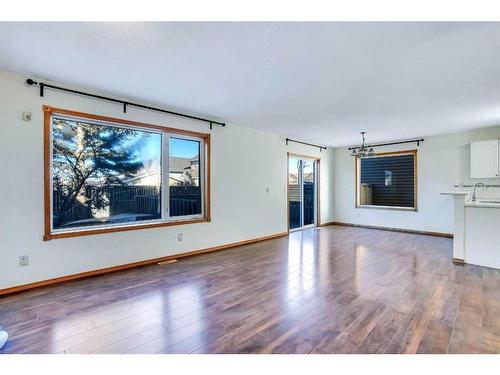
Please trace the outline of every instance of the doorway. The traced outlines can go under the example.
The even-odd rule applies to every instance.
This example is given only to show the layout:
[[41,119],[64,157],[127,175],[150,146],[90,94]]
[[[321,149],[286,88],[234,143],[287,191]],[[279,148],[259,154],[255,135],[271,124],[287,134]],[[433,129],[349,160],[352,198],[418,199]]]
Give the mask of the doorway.
[[318,193],[319,159],[292,154],[288,154],[288,229],[292,231],[316,226],[318,223],[319,212],[318,205]]

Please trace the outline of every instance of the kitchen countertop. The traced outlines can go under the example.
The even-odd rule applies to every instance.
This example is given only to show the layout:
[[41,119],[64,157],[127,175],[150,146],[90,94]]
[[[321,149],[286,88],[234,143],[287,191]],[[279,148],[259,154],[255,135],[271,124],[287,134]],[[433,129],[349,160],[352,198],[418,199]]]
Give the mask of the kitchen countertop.
[[463,195],[463,196],[471,194],[471,192],[469,191],[445,191],[447,192],[442,192],[439,194],[444,195]]
[[500,209],[500,200],[499,203],[483,202],[479,202],[481,201],[475,202],[469,201],[464,204],[465,207],[480,208],[491,208]]
[[[464,203],[464,207],[481,208],[491,208],[500,209],[500,198],[478,198],[478,201],[474,202],[471,201],[470,197],[466,197],[469,195],[472,195],[471,191],[452,190],[451,191],[442,192],[441,195],[464,196],[465,201]],[[495,200],[499,203],[491,202],[481,202],[482,199],[487,200]]]

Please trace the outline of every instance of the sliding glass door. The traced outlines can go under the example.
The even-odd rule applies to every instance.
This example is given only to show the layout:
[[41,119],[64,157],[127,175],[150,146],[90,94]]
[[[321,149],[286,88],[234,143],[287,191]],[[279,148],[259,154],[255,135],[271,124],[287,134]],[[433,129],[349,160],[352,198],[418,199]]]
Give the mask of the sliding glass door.
[[289,229],[294,229],[298,228],[302,226],[302,175],[301,160],[290,156],[288,161],[289,165],[288,170],[288,189],[289,211]]
[[305,158],[297,156],[289,155],[288,164],[288,194],[289,216],[289,229],[292,230],[316,225],[317,209],[317,172],[318,164],[317,160]]

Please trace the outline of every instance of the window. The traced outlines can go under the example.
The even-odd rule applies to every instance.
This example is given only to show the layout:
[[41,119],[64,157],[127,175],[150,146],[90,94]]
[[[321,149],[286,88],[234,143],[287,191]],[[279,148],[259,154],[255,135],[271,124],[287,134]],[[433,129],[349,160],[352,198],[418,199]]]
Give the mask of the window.
[[170,208],[169,213],[171,217],[198,215],[202,214],[202,195],[200,181],[200,156],[201,144],[200,140],[186,139],[171,137],[169,143],[169,200]]
[[388,170],[386,170],[385,173],[385,186],[392,186],[392,171]]
[[44,107],[45,115],[46,188],[45,209],[45,239],[167,225],[209,220],[208,196],[206,192],[209,149],[209,135],[103,117]]
[[356,175],[357,179],[356,194],[356,207],[362,207],[381,208],[411,210],[417,210],[417,169],[416,165],[417,157],[417,153],[415,149],[409,151],[395,152],[379,154],[373,157],[356,158]]

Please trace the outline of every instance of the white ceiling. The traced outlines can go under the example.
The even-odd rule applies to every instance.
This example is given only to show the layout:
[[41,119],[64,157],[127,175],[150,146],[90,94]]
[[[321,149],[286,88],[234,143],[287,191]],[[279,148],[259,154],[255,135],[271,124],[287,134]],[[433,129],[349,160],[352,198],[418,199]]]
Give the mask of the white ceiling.
[[159,104],[165,107],[202,115],[299,139],[334,146],[359,143],[359,131],[366,130],[369,142],[405,139],[500,124],[500,23],[0,23],[0,67],[69,84]]

